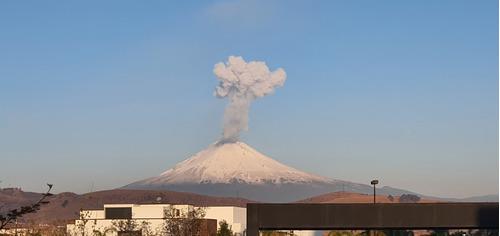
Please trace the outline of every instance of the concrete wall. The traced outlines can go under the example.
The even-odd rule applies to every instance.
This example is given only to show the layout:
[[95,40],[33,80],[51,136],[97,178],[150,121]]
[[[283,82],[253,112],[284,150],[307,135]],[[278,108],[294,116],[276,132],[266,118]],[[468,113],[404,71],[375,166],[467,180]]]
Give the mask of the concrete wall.
[[218,207],[207,207],[206,212],[205,219],[217,219],[217,225],[218,229],[220,228],[219,223],[224,220],[226,221],[233,231],[234,233],[238,233],[242,235],[246,228],[246,208],[227,206],[222,206]]
[[167,204],[165,205],[146,205],[134,206],[132,209],[132,218],[163,218],[164,216],[164,209],[171,206],[172,205]]

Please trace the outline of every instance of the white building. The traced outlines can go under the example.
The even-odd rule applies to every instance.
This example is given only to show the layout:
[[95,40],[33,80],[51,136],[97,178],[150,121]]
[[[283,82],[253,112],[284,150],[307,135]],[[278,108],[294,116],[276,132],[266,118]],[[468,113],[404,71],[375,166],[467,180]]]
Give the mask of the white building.
[[80,219],[66,226],[70,235],[93,235],[98,232],[108,235],[139,235],[143,236],[152,235],[161,235],[166,225],[169,220],[179,220],[192,218],[200,209],[205,212],[204,219],[213,219],[217,220],[217,228],[220,221],[225,220],[234,232],[240,235],[245,235],[246,229],[246,208],[227,206],[215,206],[198,208],[191,205],[157,204],[105,204],[103,210],[84,210],[80,212]]
[[237,207],[229,206],[219,206],[215,207],[206,207],[206,213],[205,218],[210,219],[217,219],[217,226],[219,230],[219,221],[225,220],[231,228],[234,233],[241,235],[245,235],[246,229],[246,208]]

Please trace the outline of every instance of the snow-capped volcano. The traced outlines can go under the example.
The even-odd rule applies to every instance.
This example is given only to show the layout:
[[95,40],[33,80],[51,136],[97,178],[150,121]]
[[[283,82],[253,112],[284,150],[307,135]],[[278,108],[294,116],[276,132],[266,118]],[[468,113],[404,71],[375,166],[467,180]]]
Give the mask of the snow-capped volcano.
[[232,183],[237,182],[251,184],[262,184],[270,182],[275,183],[310,183],[314,181],[322,181],[329,182],[333,180],[323,177],[309,174],[298,170],[280,163],[264,155],[242,142],[230,143],[221,143],[217,142],[212,144],[207,148],[159,175],[148,179],[141,183],[151,185],[180,184],[191,183]]
[[372,189],[371,185],[358,184],[309,174],[278,162],[264,155],[242,142],[228,143],[217,142],[159,175],[126,185],[122,189],[161,190],[166,190],[190,192],[207,195],[229,197],[243,197],[254,200],[273,202],[286,202],[298,200],[322,194],[339,191],[346,191],[364,193],[370,193]]

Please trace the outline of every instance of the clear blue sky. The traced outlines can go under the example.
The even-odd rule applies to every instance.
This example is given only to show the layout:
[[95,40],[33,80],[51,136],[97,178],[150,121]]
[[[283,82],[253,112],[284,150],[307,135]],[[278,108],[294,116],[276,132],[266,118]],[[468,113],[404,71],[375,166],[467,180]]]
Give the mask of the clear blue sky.
[[227,100],[214,98],[213,93],[218,83],[213,73],[214,64],[228,61],[230,55],[241,56],[247,61],[265,61],[271,71],[283,67],[288,76],[284,86],[276,89],[275,93],[256,100],[251,104],[249,130],[243,133],[241,140],[268,156],[298,169],[323,176],[367,184],[373,179],[380,179],[380,184],[405,189],[426,195],[445,197],[466,197],[499,192],[499,118],[498,1],[416,1],[239,1],[111,1],[0,1],[0,187],[14,186],[31,191],[45,191],[47,182],[54,184],[54,193],[68,191],[80,193],[116,188],[138,180],[159,174],[218,140],[221,134],[221,123]]

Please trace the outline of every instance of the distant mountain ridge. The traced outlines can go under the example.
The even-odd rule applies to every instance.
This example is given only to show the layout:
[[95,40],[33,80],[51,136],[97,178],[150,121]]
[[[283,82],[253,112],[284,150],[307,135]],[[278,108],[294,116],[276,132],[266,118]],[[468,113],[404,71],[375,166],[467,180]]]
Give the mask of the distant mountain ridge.
[[[179,191],[221,197],[242,197],[258,201],[271,202],[291,202],[327,193],[344,191],[366,194],[373,193],[372,185],[361,184],[314,175],[301,171],[278,162],[264,155],[242,142],[228,143],[222,143],[216,142],[170,169],[158,175],[123,186],[121,189],[152,190],[164,190]],[[406,190],[386,187],[377,188],[377,194],[398,196],[405,194],[413,194],[420,195]],[[432,198],[438,200],[445,200],[447,199]]]

